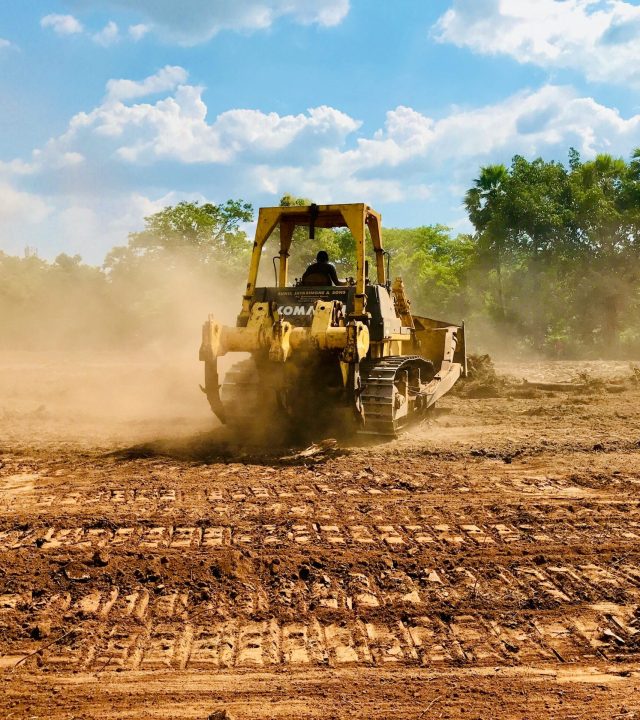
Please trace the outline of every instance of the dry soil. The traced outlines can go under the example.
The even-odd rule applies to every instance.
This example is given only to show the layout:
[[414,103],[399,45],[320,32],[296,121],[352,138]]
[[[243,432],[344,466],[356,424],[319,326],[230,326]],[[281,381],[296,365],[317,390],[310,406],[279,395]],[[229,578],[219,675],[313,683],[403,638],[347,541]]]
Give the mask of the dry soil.
[[429,420],[394,442],[324,443],[312,449],[247,446],[215,425],[195,384],[199,368],[104,358],[91,362],[12,355],[0,359],[0,717],[5,718],[216,718],[350,718],[465,719],[640,718],[640,388],[628,363],[531,363],[498,367],[500,372],[548,384],[571,380],[581,370],[580,388],[544,390],[516,383],[471,388],[445,398]]

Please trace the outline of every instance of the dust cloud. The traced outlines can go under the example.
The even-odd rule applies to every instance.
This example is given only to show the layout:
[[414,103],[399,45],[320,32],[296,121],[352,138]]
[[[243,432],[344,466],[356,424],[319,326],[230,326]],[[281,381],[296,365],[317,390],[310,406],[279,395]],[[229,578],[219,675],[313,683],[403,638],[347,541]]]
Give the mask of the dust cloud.
[[[0,304],[0,443],[39,437],[42,442],[100,443],[129,442],[170,434],[175,436],[213,429],[218,425],[199,386],[203,381],[203,367],[198,358],[202,324],[210,312],[226,323],[234,323],[241,301],[241,289],[235,276],[225,277],[224,271],[193,267],[192,263],[174,257],[169,266],[150,263],[127,278],[69,278],[68,285],[48,276],[37,289],[25,287],[23,304]],[[222,371],[237,358],[230,357],[222,360]]]

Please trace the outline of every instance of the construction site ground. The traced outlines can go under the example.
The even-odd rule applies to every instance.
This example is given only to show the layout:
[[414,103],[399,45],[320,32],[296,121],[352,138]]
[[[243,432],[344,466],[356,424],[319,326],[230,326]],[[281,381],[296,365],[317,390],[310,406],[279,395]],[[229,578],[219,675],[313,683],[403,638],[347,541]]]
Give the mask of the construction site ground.
[[[223,718],[368,718],[455,719],[640,718],[640,391],[629,363],[538,362],[498,365],[498,371],[549,385],[479,384],[443,399],[430,419],[395,441],[325,442],[312,447],[248,446],[215,424],[194,379],[167,363],[121,362],[105,357],[85,363],[11,355],[0,360],[0,718]],[[579,370],[578,387],[564,388],[553,384],[574,379]]]

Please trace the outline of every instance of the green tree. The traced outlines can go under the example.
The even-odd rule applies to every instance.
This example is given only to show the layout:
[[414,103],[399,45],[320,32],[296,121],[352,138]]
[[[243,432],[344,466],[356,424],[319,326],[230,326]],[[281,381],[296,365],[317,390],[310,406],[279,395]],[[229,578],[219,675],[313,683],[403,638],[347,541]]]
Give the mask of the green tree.
[[0,340],[0,345],[14,349],[72,349],[80,347],[106,347],[113,341],[116,330],[112,299],[106,277],[102,270],[82,263],[80,256],[60,255],[51,263],[32,255],[23,258],[10,256],[0,252],[0,314],[3,330]]
[[506,318],[503,282],[503,267],[507,237],[504,219],[504,207],[505,187],[509,178],[508,170],[503,164],[485,166],[481,168],[479,177],[475,179],[473,187],[467,191],[464,201],[469,217],[475,228],[480,261],[492,266],[496,272],[497,286],[497,304],[499,317],[502,321]]
[[573,215],[572,196],[567,170],[561,163],[544,161],[540,157],[531,162],[520,156],[515,156],[508,174],[507,181],[504,185],[504,193],[502,205],[503,222],[510,247],[523,251],[534,257],[556,256],[571,252],[571,241],[575,224]]
[[[591,352],[615,353],[620,337],[630,337],[628,321],[638,310],[640,202],[640,151],[633,152],[630,162],[604,154],[584,163],[576,150],[570,149],[568,166],[538,158],[531,162],[517,155],[508,170],[503,166],[485,166],[465,197],[465,203],[476,232],[474,237],[478,248],[478,278],[484,267],[483,283],[495,275],[497,319],[532,347],[545,349],[560,339]],[[492,305],[482,301],[486,311],[492,314]]]
[[251,205],[240,200],[230,200],[221,205],[182,202],[146,217],[143,231],[129,233],[128,245],[115,248],[107,255],[104,266],[114,293],[121,305],[120,317],[124,326],[136,330],[139,343],[172,332],[177,335],[188,327],[194,313],[205,313],[217,309],[226,309],[233,294],[246,273],[252,245],[241,225],[254,219]]
[[236,266],[246,259],[251,249],[251,244],[240,225],[254,220],[252,205],[241,200],[229,200],[221,205],[183,201],[145,218],[145,226],[142,231],[130,233],[127,247],[114,248],[106,258],[105,267],[112,272],[128,264],[135,264],[137,259],[147,260],[160,258],[163,263],[170,265],[185,259],[205,264],[226,262]]
[[515,156],[509,169],[502,205],[502,220],[509,254],[506,303],[509,320],[519,335],[526,336],[532,345],[539,348],[557,341],[562,334],[562,323],[557,316],[566,313],[567,298],[562,292],[566,287],[561,280],[569,272],[577,251],[572,194],[567,170],[561,163],[544,161],[540,158],[530,161],[520,156]]
[[581,273],[584,286],[581,298],[590,311],[586,316],[591,318],[595,326],[591,330],[598,333],[604,346],[615,351],[619,340],[622,318],[636,290],[639,278],[638,266],[639,256],[638,216],[640,209],[638,203],[637,164],[638,152],[635,152],[629,165],[621,158],[615,158],[607,154],[599,154],[591,161],[574,164],[570,176],[573,194],[578,237],[582,252],[576,267]]
[[391,254],[391,276],[401,276],[404,280],[414,307],[424,313],[449,313],[461,316],[466,312],[467,306],[466,287],[468,280],[468,275],[476,260],[476,246],[472,237],[468,235],[450,236],[450,228],[440,225],[436,225],[407,229],[387,229],[383,231],[383,245]]

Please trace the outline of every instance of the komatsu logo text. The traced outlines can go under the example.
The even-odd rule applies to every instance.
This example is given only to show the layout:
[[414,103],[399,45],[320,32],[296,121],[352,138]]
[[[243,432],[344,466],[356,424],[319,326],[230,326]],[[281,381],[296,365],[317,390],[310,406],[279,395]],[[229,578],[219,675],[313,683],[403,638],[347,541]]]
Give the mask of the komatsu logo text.
[[290,306],[292,305],[282,305],[278,307],[278,314],[286,316],[308,316],[313,315],[314,309],[313,305],[308,306],[302,305]]

